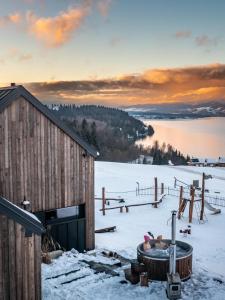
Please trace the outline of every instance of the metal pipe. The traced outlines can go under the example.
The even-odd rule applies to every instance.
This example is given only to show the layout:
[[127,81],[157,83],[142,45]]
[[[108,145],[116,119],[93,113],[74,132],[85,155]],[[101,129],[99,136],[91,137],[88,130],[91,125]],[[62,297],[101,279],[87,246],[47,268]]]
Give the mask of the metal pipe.
[[176,211],[172,211],[172,220],[171,237],[170,254],[170,274],[172,274],[172,275],[176,273]]
[[175,238],[176,240],[176,213],[178,213],[174,210],[173,212],[172,210],[172,226],[171,230],[172,228],[171,237],[172,237],[171,239],[171,243],[173,246],[176,242]]

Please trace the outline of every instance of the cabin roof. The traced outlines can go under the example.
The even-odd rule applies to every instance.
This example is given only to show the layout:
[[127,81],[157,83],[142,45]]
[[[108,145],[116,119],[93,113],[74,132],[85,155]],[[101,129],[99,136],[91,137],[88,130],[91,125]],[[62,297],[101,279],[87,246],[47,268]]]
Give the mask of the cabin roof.
[[91,155],[96,158],[98,155],[96,150],[91,146],[87,143],[79,136],[73,131],[69,128],[58,118],[44,105],[26,89],[21,85],[15,85],[17,86],[13,86],[2,88],[0,88],[0,112],[1,112],[10,104],[15,100],[22,96],[26,100],[32,104],[35,107],[44,115],[58,127],[66,134],[69,136],[76,142]]
[[40,235],[45,232],[45,229],[40,221],[33,214],[26,211],[17,206],[4,198],[0,196],[0,214],[6,215],[9,218],[13,220],[21,225],[25,228],[25,235],[27,236],[31,236],[33,232],[34,233],[38,235]]

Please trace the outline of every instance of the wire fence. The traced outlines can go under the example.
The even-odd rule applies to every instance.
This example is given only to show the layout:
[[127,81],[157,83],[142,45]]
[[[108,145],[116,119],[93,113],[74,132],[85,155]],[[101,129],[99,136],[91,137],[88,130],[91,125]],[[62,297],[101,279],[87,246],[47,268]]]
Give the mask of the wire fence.
[[224,207],[225,207],[225,197],[219,197],[215,196],[215,197],[208,195],[206,196],[205,197],[205,198],[208,202],[209,203],[213,205]]
[[[224,207],[225,207],[225,197],[220,196],[216,196],[208,194],[205,193],[204,197],[207,202],[213,205]],[[180,189],[176,188],[168,187],[166,187],[165,192],[169,195],[177,197],[181,196],[180,195]],[[186,188],[184,188],[183,191],[183,196],[186,198],[190,197],[190,189]],[[201,191],[196,190],[195,193],[195,199],[200,199],[201,197]]]
[[[143,196],[154,195],[156,190],[154,186],[149,186],[151,187],[136,188],[135,190],[121,191],[107,191],[107,194],[123,194],[121,195],[133,193],[137,196]],[[164,193],[168,195],[176,197],[180,197],[180,186],[176,187],[166,186],[164,186],[162,191],[162,187],[158,187],[157,190],[158,195]],[[218,206],[225,207],[225,197],[221,196],[216,196],[205,193],[205,200],[210,204]],[[185,185],[187,186],[183,186],[183,197],[186,198],[190,198],[190,186]],[[196,200],[201,199],[201,190],[196,190],[195,193],[195,198]]]

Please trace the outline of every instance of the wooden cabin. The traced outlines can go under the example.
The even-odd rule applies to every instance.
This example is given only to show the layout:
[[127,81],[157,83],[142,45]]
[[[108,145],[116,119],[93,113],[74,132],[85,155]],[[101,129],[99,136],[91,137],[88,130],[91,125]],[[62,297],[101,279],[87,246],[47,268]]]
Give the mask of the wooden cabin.
[[[19,207],[29,207],[30,211],[38,216],[44,225],[49,227],[53,236],[65,249],[75,248],[81,251],[93,249],[95,244],[94,239],[94,160],[97,155],[95,150],[61,122],[49,109],[40,102],[22,86],[13,86],[0,89],[0,195]],[[24,251],[22,243],[23,236],[20,226],[16,223],[2,219],[4,226],[0,226],[0,245],[3,250],[6,246],[13,249],[14,253]],[[11,279],[8,284],[8,289],[12,291],[20,282],[20,276],[16,260],[7,266]],[[40,299],[40,294],[35,294],[34,298],[26,295],[25,286],[20,286],[23,296],[9,299]],[[34,239],[32,245],[27,245],[26,251],[39,251],[39,239]],[[30,267],[30,271],[34,270],[34,275],[40,271],[40,265]],[[6,244],[1,241],[7,240]]]

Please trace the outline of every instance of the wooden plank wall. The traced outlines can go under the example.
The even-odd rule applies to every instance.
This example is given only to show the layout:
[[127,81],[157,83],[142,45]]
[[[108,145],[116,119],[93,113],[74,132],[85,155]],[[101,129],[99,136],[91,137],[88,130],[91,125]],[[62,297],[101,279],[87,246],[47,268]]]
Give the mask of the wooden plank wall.
[[72,139],[56,126],[25,99],[21,98],[15,101],[2,112],[0,114],[0,194],[14,203],[20,205],[25,196],[31,203],[32,212],[42,211],[76,205],[85,203],[86,207],[86,214],[87,222],[86,226],[87,238],[87,245],[88,249],[94,248],[94,158],[89,155],[84,156],[85,150],[81,147]]
[[41,237],[38,236],[26,237],[20,225],[9,219],[6,216],[0,215],[0,223],[1,221],[0,233],[0,300],[41,300]]
[[[20,206],[25,196],[31,203],[32,212],[42,211],[76,205],[85,204],[86,218],[86,249],[94,249],[94,158],[85,154],[84,150],[73,140],[57,127],[31,104],[24,99],[20,98],[7,107],[4,111],[0,112],[0,195]],[[30,238],[25,238],[20,226],[0,214],[0,299],[6,300],[11,299],[40,299],[41,274],[40,253],[41,242],[40,237],[34,236]]]

